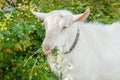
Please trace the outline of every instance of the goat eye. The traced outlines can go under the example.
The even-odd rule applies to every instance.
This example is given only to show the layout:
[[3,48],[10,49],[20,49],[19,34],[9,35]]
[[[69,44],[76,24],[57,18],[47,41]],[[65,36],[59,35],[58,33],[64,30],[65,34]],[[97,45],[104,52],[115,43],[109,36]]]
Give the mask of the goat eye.
[[64,30],[68,27],[64,26],[63,25],[62,30]]

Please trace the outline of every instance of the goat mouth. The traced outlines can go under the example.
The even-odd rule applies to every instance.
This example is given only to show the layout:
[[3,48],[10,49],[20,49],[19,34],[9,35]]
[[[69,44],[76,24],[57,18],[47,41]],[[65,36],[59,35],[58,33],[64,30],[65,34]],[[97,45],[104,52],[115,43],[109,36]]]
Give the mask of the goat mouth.
[[44,51],[42,51],[46,54],[51,54],[52,52],[51,48],[50,50]]
[[44,50],[42,51],[46,54],[51,54],[55,52],[56,52],[56,47],[53,47],[47,50],[42,49]]

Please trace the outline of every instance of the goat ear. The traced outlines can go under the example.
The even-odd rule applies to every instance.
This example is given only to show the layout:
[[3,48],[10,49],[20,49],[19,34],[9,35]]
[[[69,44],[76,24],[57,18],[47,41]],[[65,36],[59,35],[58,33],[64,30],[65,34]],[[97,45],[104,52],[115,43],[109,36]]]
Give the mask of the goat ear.
[[32,10],[30,10],[32,13],[33,14],[39,18],[43,20],[47,15],[47,13],[36,12]]
[[76,15],[73,16],[73,20],[74,22],[83,21],[88,17],[90,13],[90,9],[88,8],[84,13]]

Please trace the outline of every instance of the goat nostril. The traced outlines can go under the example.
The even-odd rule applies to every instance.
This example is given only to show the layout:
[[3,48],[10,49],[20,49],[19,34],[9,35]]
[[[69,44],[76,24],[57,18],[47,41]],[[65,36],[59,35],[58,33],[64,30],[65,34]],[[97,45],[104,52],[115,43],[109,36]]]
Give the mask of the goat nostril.
[[43,45],[43,49],[45,52],[49,50],[50,48],[50,46],[48,45],[44,46]]

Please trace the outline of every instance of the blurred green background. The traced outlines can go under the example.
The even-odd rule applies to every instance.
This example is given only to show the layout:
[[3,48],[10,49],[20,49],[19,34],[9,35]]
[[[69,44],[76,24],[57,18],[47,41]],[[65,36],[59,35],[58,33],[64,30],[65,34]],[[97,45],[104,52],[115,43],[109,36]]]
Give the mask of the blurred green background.
[[98,22],[106,24],[110,24],[112,23],[120,20],[120,0],[0,0],[0,80],[58,80],[58,77],[52,72],[51,71],[48,64],[46,60],[46,56],[43,53],[41,48],[41,44],[44,38],[45,31],[41,20],[40,20],[33,15],[31,14],[30,9],[31,8],[37,11],[45,12],[49,12],[53,10],[60,9],[66,9],[71,11],[75,14],[84,12],[88,6],[91,10],[91,11],[90,15],[86,21],[94,22]]

